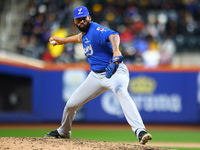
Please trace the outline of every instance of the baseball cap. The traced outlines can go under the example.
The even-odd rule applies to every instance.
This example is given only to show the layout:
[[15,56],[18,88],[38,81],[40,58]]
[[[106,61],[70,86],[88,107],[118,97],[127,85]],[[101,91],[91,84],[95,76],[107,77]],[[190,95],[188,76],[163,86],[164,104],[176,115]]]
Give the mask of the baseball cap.
[[90,16],[89,15],[88,9],[84,6],[80,6],[74,9],[74,19],[78,18]]

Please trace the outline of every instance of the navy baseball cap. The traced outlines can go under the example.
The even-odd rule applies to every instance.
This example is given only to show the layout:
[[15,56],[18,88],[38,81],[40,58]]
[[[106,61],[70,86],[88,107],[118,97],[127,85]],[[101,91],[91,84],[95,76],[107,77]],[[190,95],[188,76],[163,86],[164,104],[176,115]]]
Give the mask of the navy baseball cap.
[[90,16],[89,15],[88,9],[84,6],[80,6],[74,9],[74,19],[78,18]]

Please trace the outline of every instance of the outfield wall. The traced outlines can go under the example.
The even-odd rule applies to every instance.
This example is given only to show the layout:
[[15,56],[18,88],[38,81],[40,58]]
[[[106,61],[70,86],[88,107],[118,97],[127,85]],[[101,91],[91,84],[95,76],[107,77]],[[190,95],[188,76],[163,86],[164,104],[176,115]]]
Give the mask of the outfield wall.
[[[62,112],[66,102],[74,91],[84,80],[87,76],[90,70],[88,64],[58,64],[60,65],[40,62],[39,63],[31,62],[27,63],[8,60],[4,61],[0,60],[0,122],[61,122]],[[130,71],[130,84],[128,88],[130,94],[137,106],[145,123],[200,123],[200,67],[173,67],[169,66],[153,68],[148,68],[127,64]],[[127,122],[118,101],[114,96],[112,92],[108,91],[107,92],[86,104],[78,111],[76,116],[75,121],[86,122]]]

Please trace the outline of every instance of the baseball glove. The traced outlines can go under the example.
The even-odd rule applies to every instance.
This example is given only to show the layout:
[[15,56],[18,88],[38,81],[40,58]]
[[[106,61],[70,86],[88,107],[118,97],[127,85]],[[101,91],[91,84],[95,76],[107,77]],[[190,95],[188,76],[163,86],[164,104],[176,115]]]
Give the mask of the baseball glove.
[[116,71],[119,65],[120,62],[121,64],[123,57],[124,56],[116,56],[112,58],[110,63],[109,64],[106,69],[106,72],[105,77],[107,78],[111,78],[112,76]]

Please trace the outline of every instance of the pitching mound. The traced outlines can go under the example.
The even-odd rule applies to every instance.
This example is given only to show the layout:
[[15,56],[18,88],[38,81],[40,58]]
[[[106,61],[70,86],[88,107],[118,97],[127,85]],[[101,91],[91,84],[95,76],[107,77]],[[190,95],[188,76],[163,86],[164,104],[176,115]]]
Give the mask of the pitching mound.
[[115,142],[97,141],[81,139],[54,139],[48,138],[30,137],[0,137],[0,150],[49,150],[65,150],[63,149],[70,150],[119,150],[168,150],[164,148],[162,148],[145,146],[130,144],[131,143]]

